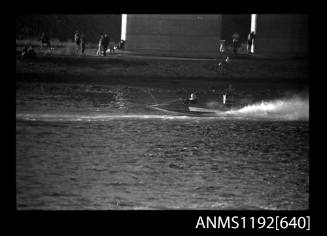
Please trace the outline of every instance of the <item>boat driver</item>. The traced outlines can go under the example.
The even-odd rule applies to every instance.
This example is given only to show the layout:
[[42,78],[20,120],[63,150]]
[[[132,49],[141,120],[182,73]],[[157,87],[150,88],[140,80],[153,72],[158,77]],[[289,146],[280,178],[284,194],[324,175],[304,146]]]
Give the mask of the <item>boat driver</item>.
[[190,98],[184,100],[184,104],[188,104],[186,105],[190,104],[194,104],[198,101],[197,100],[196,92],[192,92],[194,93],[191,93]]

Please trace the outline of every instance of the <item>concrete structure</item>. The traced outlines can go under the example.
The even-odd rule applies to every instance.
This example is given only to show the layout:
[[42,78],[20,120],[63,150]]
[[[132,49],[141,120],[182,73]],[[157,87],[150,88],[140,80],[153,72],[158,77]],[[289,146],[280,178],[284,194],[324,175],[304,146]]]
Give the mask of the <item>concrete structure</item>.
[[219,40],[226,40],[227,45],[231,43],[231,36],[233,32],[238,32],[241,36],[241,41],[246,43],[247,34],[255,27],[256,28],[255,53],[265,55],[300,55],[307,54],[309,50],[308,45],[308,15],[259,14],[252,18],[257,20],[251,23],[251,14],[241,15],[224,15],[218,14],[214,15],[210,14],[202,15],[178,15],[174,14],[168,15],[143,15],[139,14],[137,15],[127,15],[126,24],[126,50],[139,53],[157,55],[182,56],[192,56],[215,57],[219,54]]
[[231,44],[232,42],[232,36],[234,32],[235,32],[239,33],[241,42],[245,42],[247,40],[247,36],[250,30],[251,22],[251,14],[241,14],[235,15],[227,14],[223,14],[222,17],[221,31],[221,35],[223,40],[226,40],[226,43]]
[[218,44],[221,37],[221,15],[163,15],[127,15],[126,38],[126,48],[127,50],[153,54],[159,54],[189,56],[205,55],[212,56],[218,54]]
[[283,54],[299,56],[305,55],[309,53],[309,19],[308,15],[300,15],[278,14],[257,14],[257,24],[256,31],[257,31],[255,43],[255,53],[266,54],[281,55]]

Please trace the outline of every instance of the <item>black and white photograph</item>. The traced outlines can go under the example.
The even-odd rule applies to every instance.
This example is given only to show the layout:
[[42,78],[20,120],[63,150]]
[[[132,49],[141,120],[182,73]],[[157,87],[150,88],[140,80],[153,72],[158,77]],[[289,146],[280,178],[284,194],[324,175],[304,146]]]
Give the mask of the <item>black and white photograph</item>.
[[36,210],[74,211],[79,210],[140,211],[163,210],[237,210],[302,211],[309,210],[309,71],[309,14],[260,14],[220,13],[214,14],[26,14],[16,15],[16,207],[17,211]]

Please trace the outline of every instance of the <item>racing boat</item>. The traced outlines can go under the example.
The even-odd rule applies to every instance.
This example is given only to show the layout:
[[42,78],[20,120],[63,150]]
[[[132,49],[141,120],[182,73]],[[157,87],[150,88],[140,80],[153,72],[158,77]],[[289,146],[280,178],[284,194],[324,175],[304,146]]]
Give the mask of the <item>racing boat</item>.
[[[150,106],[151,108],[165,112],[173,113],[181,115],[202,116],[212,116],[222,112],[226,112],[227,111],[232,110],[233,104],[233,98],[232,93],[224,93],[222,96],[221,100],[215,103],[215,107],[208,107],[205,103],[192,100],[188,99],[178,99],[171,102],[164,103],[152,105]],[[192,99],[192,94],[191,97]]]

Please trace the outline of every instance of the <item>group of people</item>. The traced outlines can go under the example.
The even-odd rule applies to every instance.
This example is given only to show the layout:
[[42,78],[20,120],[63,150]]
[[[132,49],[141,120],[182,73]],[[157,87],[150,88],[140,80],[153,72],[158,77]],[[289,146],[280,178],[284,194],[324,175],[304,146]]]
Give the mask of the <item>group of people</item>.
[[29,58],[35,58],[36,56],[36,54],[32,46],[33,45],[26,45],[28,44],[24,45],[23,50],[22,50],[20,55],[22,56],[20,57],[24,59]]
[[[125,45],[125,41],[124,40],[120,40],[120,42],[115,46],[110,44],[110,39],[108,35],[103,33],[100,37],[99,43],[98,44],[98,48],[96,54],[98,56],[106,56],[107,52],[108,48],[109,49],[109,53],[113,53],[116,48],[120,49],[124,49]],[[79,32],[77,29],[74,35],[74,42],[76,46],[78,52],[82,54],[82,55],[85,54],[86,44],[86,40],[85,35]],[[42,48],[47,48],[51,49],[51,44],[49,36],[44,33],[43,32],[40,38]]]
[[[236,32],[232,35],[232,46],[234,55],[236,55],[238,53],[238,49],[241,45],[240,39],[240,35]],[[247,53],[249,54],[253,53],[252,50],[252,46],[255,38],[255,34],[254,31],[252,31],[248,34],[247,41]]]
[[[99,41],[98,45],[98,49],[96,53],[96,55],[101,56],[99,55],[106,56],[107,49],[109,49],[109,53],[110,53],[114,52],[115,48],[110,46],[110,39],[108,35],[106,34],[102,34]],[[74,35],[74,41],[77,47],[77,50],[81,52],[81,55],[85,53],[86,42],[85,35],[80,33],[77,29]],[[240,36],[236,31],[232,36],[232,46],[234,55],[238,55],[238,49],[239,49],[241,45]],[[248,34],[247,41],[247,52],[249,54],[253,54],[252,47],[255,37],[255,34],[253,30]],[[50,49],[51,45],[49,36],[44,33],[42,33],[41,38],[41,48],[46,47]],[[122,40],[118,43],[117,48],[119,49],[123,49],[125,45],[125,42],[126,41]]]

